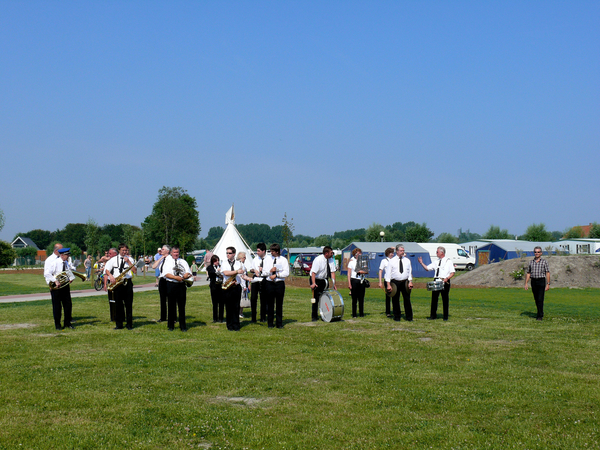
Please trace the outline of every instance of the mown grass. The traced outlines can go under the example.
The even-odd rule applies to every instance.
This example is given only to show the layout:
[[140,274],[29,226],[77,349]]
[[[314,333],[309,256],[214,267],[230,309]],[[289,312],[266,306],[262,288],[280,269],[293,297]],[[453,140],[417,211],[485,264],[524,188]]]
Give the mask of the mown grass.
[[417,289],[413,294],[414,322],[395,322],[385,317],[381,291],[368,290],[365,318],[351,320],[348,300],[344,322],[311,324],[308,289],[287,288],[284,309],[285,329],[278,330],[244,320],[241,332],[228,332],[223,324],[212,324],[208,288],[195,287],[188,291],[188,333],[168,332],[165,324],[158,324],[157,293],[137,293],[134,302],[134,331],[112,331],[105,298],[74,299],[75,330],[54,332],[50,301],[0,305],[1,384],[0,389],[0,448],[150,448],[307,449],[444,448],[451,449],[510,448],[599,449],[600,360],[598,290],[551,289],[547,297],[546,320],[537,322],[531,292],[513,289],[452,289],[450,322],[427,321],[430,293]]

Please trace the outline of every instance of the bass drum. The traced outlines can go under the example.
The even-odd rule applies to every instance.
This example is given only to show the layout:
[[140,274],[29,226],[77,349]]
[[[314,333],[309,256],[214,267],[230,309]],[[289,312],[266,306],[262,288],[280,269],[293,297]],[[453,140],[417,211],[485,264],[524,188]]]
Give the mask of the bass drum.
[[337,290],[325,290],[321,295],[319,301],[320,314],[323,321],[329,322],[342,319],[344,312],[344,303],[342,297]]

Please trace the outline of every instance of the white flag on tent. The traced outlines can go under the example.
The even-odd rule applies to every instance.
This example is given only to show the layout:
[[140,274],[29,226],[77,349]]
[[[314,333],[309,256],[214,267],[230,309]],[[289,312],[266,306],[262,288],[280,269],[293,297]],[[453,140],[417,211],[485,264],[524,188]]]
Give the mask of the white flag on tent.
[[234,206],[232,203],[232,207],[227,211],[226,216],[225,224],[227,225],[230,224],[234,224],[235,222],[235,215],[234,210]]

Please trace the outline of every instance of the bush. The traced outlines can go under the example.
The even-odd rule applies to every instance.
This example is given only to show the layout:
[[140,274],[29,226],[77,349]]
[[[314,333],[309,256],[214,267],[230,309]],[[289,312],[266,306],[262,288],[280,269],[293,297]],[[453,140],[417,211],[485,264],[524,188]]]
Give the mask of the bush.
[[13,264],[14,261],[17,256],[15,251],[8,242],[0,241],[0,267],[6,267]]
[[509,274],[512,276],[515,281],[520,280],[523,278],[524,274],[524,268],[520,268],[520,269],[514,271]]

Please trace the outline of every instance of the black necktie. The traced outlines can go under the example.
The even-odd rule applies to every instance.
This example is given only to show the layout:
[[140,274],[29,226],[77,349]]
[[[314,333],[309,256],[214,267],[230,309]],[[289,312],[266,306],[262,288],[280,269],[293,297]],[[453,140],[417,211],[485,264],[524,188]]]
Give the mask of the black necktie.
[[165,259],[164,257],[161,265],[160,268],[160,272],[162,275],[164,265],[166,260],[166,256]]
[[67,269],[67,265],[66,261],[63,261],[63,271],[66,271]]
[[403,265],[402,258],[400,258],[399,261],[399,269],[401,275],[403,272]]
[[235,261],[234,262],[228,261],[229,262],[231,267],[231,271],[234,271],[234,267]]
[[329,263],[330,262],[326,259],[327,276],[327,279],[331,278],[331,271]]
[[442,260],[440,258],[439,262],[435,277],[438,278],[440,268]]
[[[275,258],[274,257],[273,266],[274,267],[276,268],[276,263],[277,259]],[[274,272],[274,273],[277,278],[276,272]]]

